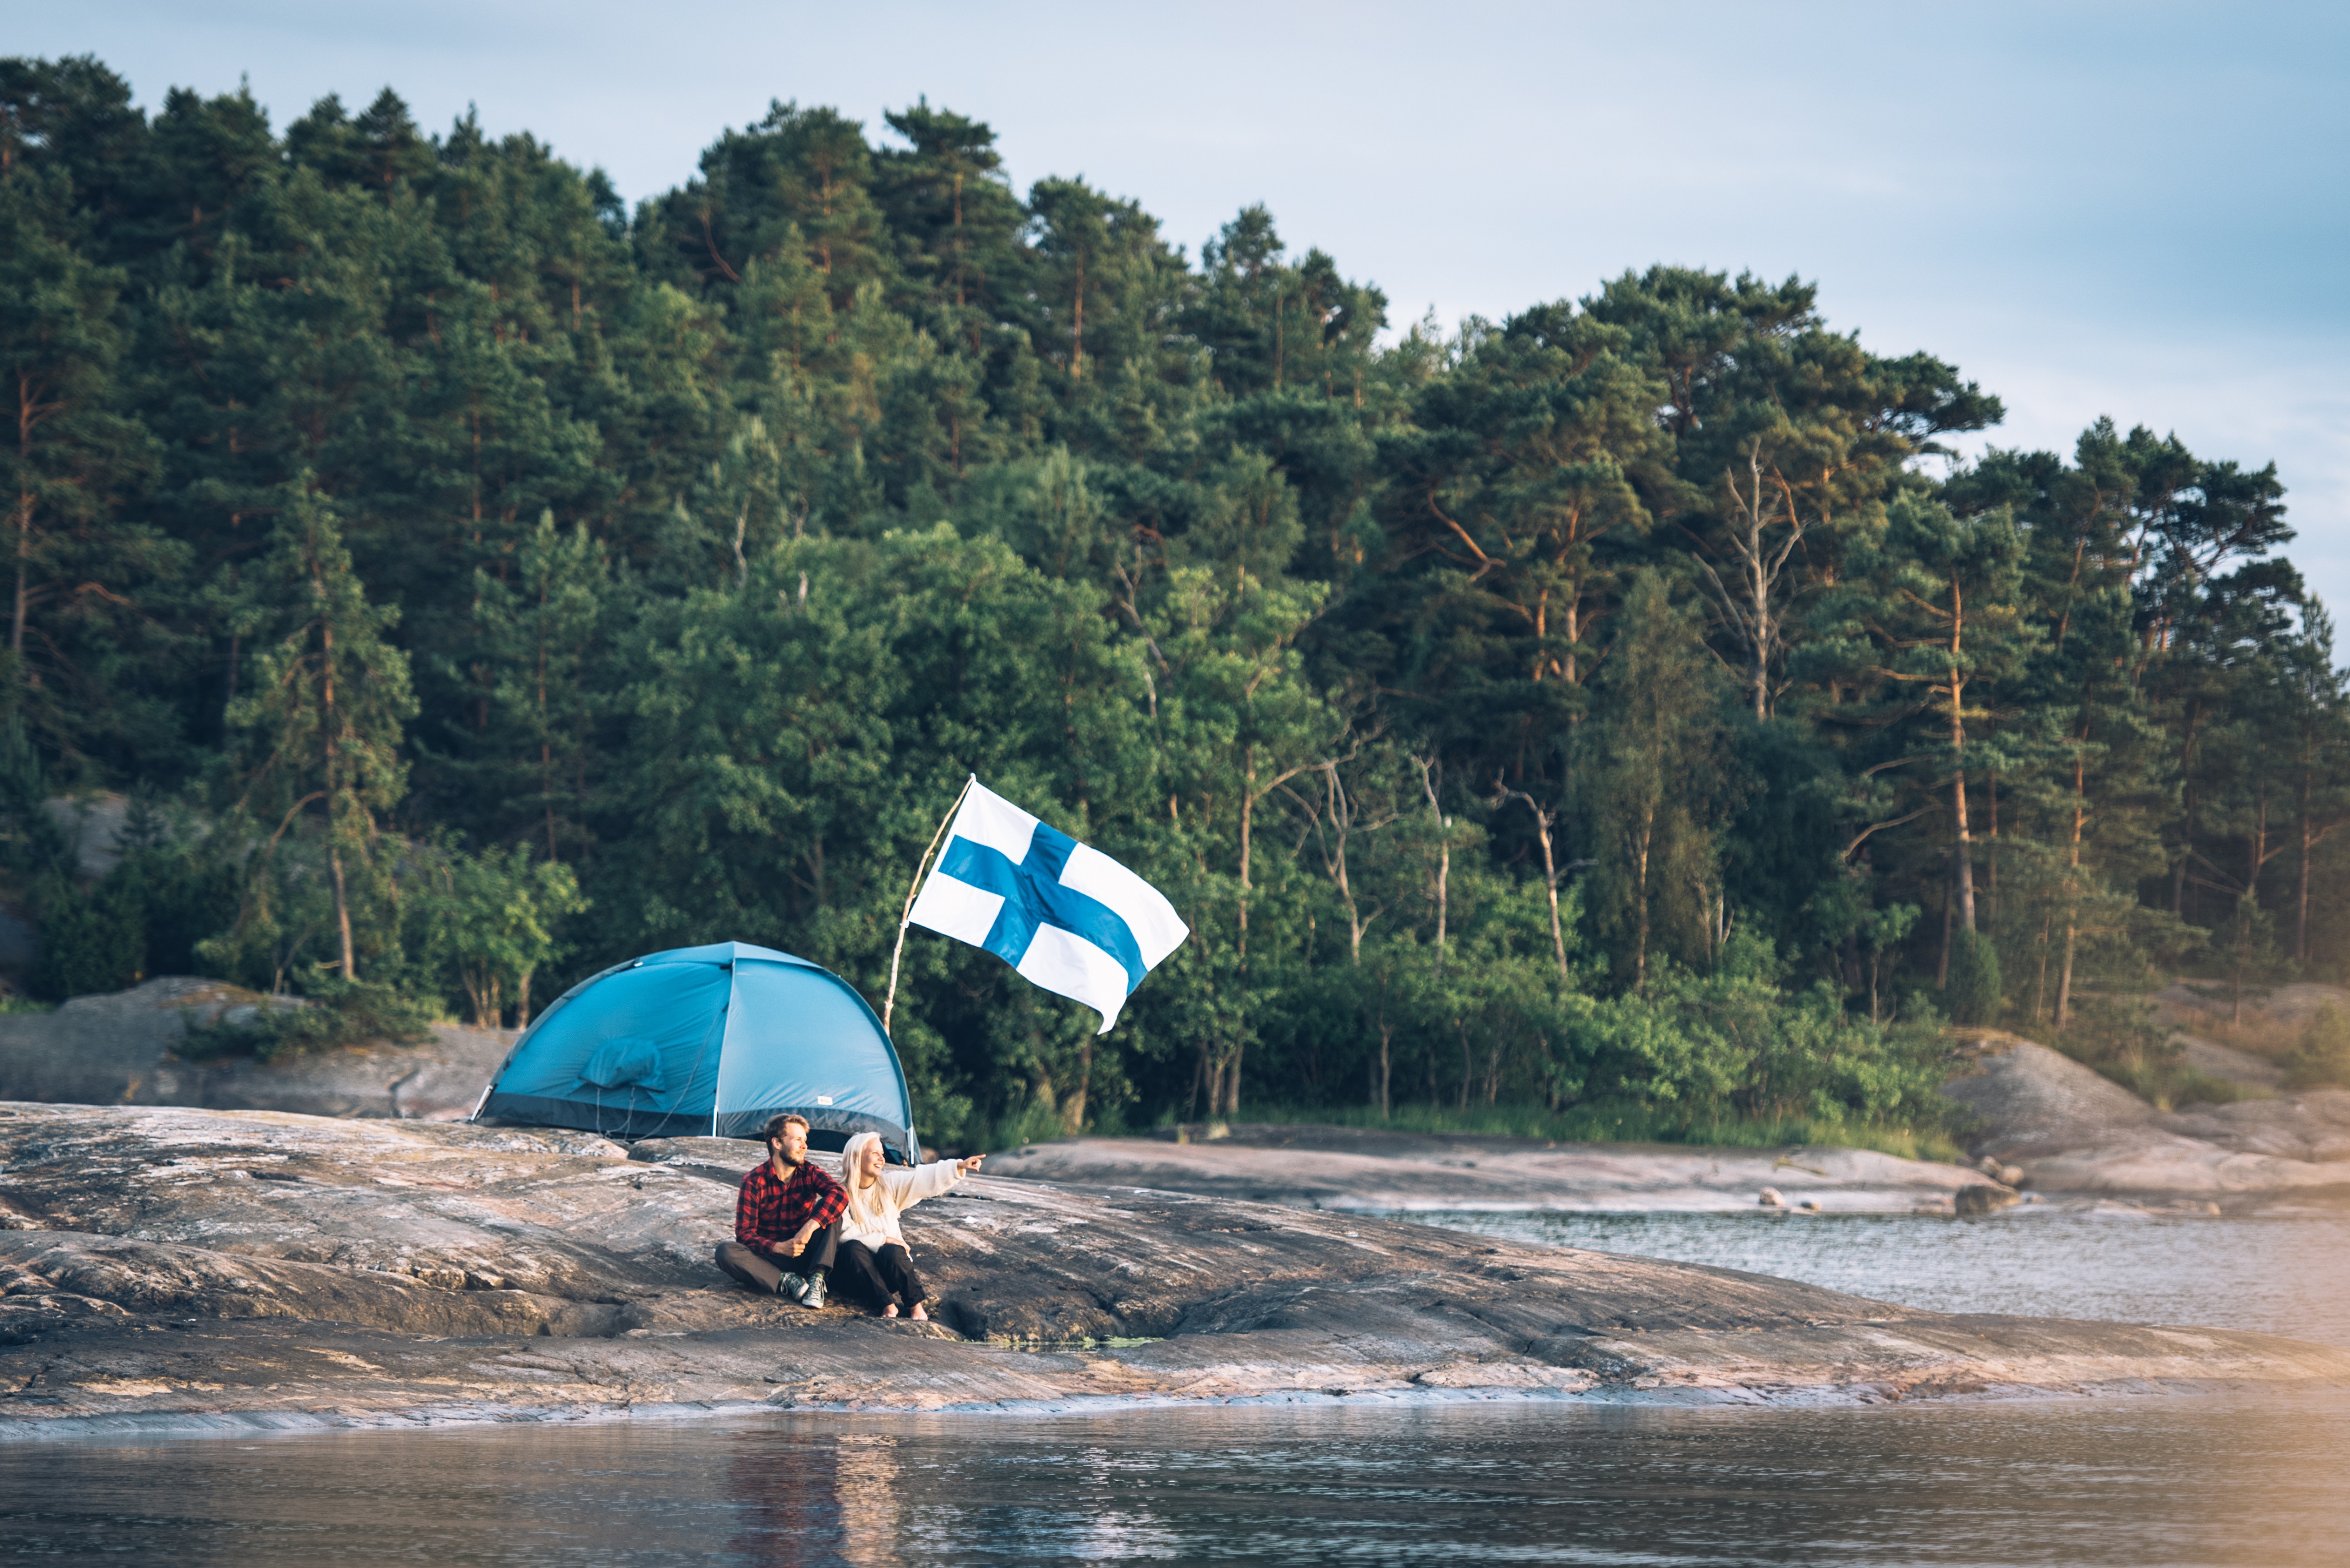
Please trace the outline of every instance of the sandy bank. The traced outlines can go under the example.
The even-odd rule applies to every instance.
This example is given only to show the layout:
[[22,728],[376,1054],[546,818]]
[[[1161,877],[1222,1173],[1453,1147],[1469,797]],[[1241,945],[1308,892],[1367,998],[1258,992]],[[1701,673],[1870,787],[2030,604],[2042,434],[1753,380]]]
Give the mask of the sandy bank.
[[2014,1193],[1979,1170],[1849,1148],[1727,1149],[1675,1145],[1569,1144],[1467,1135],[1420,1135],[1305,1125],[1237,1124],[1209,1138],[1079,1138],[1037,1145],[995,1157],[992,1165],[1007,1176],[1054,1181],[1136,1185],[1327,1210],[1555,1210],[1587,1211],[1751,1211],[1766,1188],[1779,1194],[1786,1209],[1847,1213],[1952,1213],[1957,1207],[1991,1207],[2014,1199]]
[[0,1116],[0,1429],[20,1435],[121,1420],[199,1429],[220,1423],[542,1417],[756,1405],[920,1409],[1114,1402],[1502,1393],[1611,1398],[1866,1400],[2010,1390],[2136,1389],[2350,1380],[2350,1354],[2261,1334],[1928,1314],[1760,1276],[1587,1252],[1516,1247],[1410,1224],[1162,1191],[982,1177],[914,1212],[909,1233],[941,1303],[935,1329],[799,1309],[733,1288],[707,1262],[731,1221],[732,1179],[756,1150],[707,1139],[621,1149],[586,1135],[185,1109],[14,1105]]

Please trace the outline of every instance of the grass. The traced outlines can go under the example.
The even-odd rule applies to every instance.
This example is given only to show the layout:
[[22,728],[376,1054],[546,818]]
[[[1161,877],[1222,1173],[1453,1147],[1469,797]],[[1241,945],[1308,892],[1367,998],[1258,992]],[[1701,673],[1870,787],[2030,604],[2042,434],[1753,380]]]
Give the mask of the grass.
[[2195,1105],[2224,1105],[2249,1098],[2266,1097],[2265,1092],[2245,1087],[2233,1081],[2204,1074],[2167,1060],[2137,1062],[2111,1059],[2090,1064],[2099,1074],[2126,1088],[2164,1112]]
[[2289,1021],[2261,1015],[2239,1023],[2231,1021],[2223,1013],[2200,1013],[2181,1025],[2186,1032],[2280,1064],[2287,1063],[2300,1048],[2307,1029],[2307,1021]]
[[1903,1158],[1959,1162],[1964,1158],[1957,1141],[1944,1131],[1814,1117],[1762,1118],[1727,1115],[1672,1116],[1649,1106],[1593,1104],[1554,1113],[1539,1106],[1491,1106],[1465,1109],[1417,1106],[1398,1106],[1386,1117],[1368,1106],[1321,1107],[1248,1106],[1244,1119],[1253,1122],[1375,1128],[1413,1133],[1452,1133],[1565,1142],[1650,1143],[1752,1148],[1817,1146],[1866,1148]]
[[55,1009],[56,1003],[41,1002],[17,994],[0,994],[0,1015],[45,1013]]
[[[2223,1105],[2258,1094],[2227,1079],[2197,1071],[2187,1064],[2179,1032],[2156,1022],[2155,1008],[2142,999],[2094,996],[2085,998],[2064,1031],[2048,1030],[2032,1036],[2127,1089],[2163,1112],[2191,1105]],[[2199,1019],[2191,1033],[2208,1038],[2218,1036]]]
[[[941,1146],[954,1145],[968,1153],[996,1152],[1040,1141],[1049,1141],[1074,1136],[1059,1110],[1033,1103],[994,1118],[975,1118],[966,1124],[960,1137],[944,1140]],[[1125,1130],[1117,1125],[1098,1125],[1086,1129],[1097,1136],[1118,1136]]]

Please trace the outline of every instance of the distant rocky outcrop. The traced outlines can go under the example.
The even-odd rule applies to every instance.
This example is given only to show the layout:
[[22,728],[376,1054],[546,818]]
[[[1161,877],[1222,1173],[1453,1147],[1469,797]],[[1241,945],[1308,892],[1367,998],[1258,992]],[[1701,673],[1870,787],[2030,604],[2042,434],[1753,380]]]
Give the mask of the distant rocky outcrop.
[[2074,1060],[2038,1044],[1995,1031],[1977,1031],[1968,1044],[1969,1068],[1946,1085],[1944,1093],[1973,1112],[1978,1121],[1970,1152],[2015,1167],[2024,1186],[2040,1192],[2133,1195],[2241,1203],[2281,1197],[2350,1197],[2350,1091],[2330,1090],[2164,1113]]
[[889,1410],[1474,1394],[1750,1403],[2350,1382],[2350,1353],[2251,1333],[1932,1314],[1743,1272],[1511,1243],[1409,1223],[1159,1191],[974,1177],[908,1216],[908,1237],[937,1301],[938,1324],[882,1323],[840,1304],[816,1313],[734,1286],[710,1262],[731,1226],[736,1180],[758,1146],[701,1138],[622,1148],[589,1134],[180,1108],[0,1105],[0,1438],[46,1431],[197,1430],[811,1407]]
[[67,1103],[159,1105],[279,1110],[328,1116],[443,1120],[469,1116],[514,1041],[513,1033],[439,1024],[429,1041],[411,1045],[376,1043],[324,1051],[272,1063],[245,1059],[192,1062],[178,1055],[191,1027],[273,1004],[270,999],[216,981],[162,976],[124,992],[75,999],[48,1012],[0,1015],[0,1099]]

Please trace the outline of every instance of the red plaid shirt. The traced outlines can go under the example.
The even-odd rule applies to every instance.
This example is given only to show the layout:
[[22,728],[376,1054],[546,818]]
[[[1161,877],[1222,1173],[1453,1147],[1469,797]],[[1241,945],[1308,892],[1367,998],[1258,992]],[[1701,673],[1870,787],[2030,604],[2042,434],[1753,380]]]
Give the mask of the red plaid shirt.
[[847,1207],[847,1192],[837,1181],[811,1161],[797,1166],[789,1179],[776,1178],[771,1162],[764,1162],[743,1179],[737,1208],[736,1236],[741,1244],[769,1251],[795,1236],[802,1226],[812,1222],[819,1229],[837,1220]]

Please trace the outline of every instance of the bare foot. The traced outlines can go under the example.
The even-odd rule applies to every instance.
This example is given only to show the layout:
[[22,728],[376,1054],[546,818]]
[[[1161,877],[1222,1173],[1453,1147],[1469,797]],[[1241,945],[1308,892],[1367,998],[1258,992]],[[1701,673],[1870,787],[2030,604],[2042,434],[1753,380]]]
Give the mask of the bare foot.
[[880,1315],[885,1318],[895,1319],[900,1314],[898,1305],[893,1303],[886,1306]]
[[910,1314],[910,1320],[916,1322],[926,1322],[930,1320],[924,1306],[918,1303],[912,1309]]

